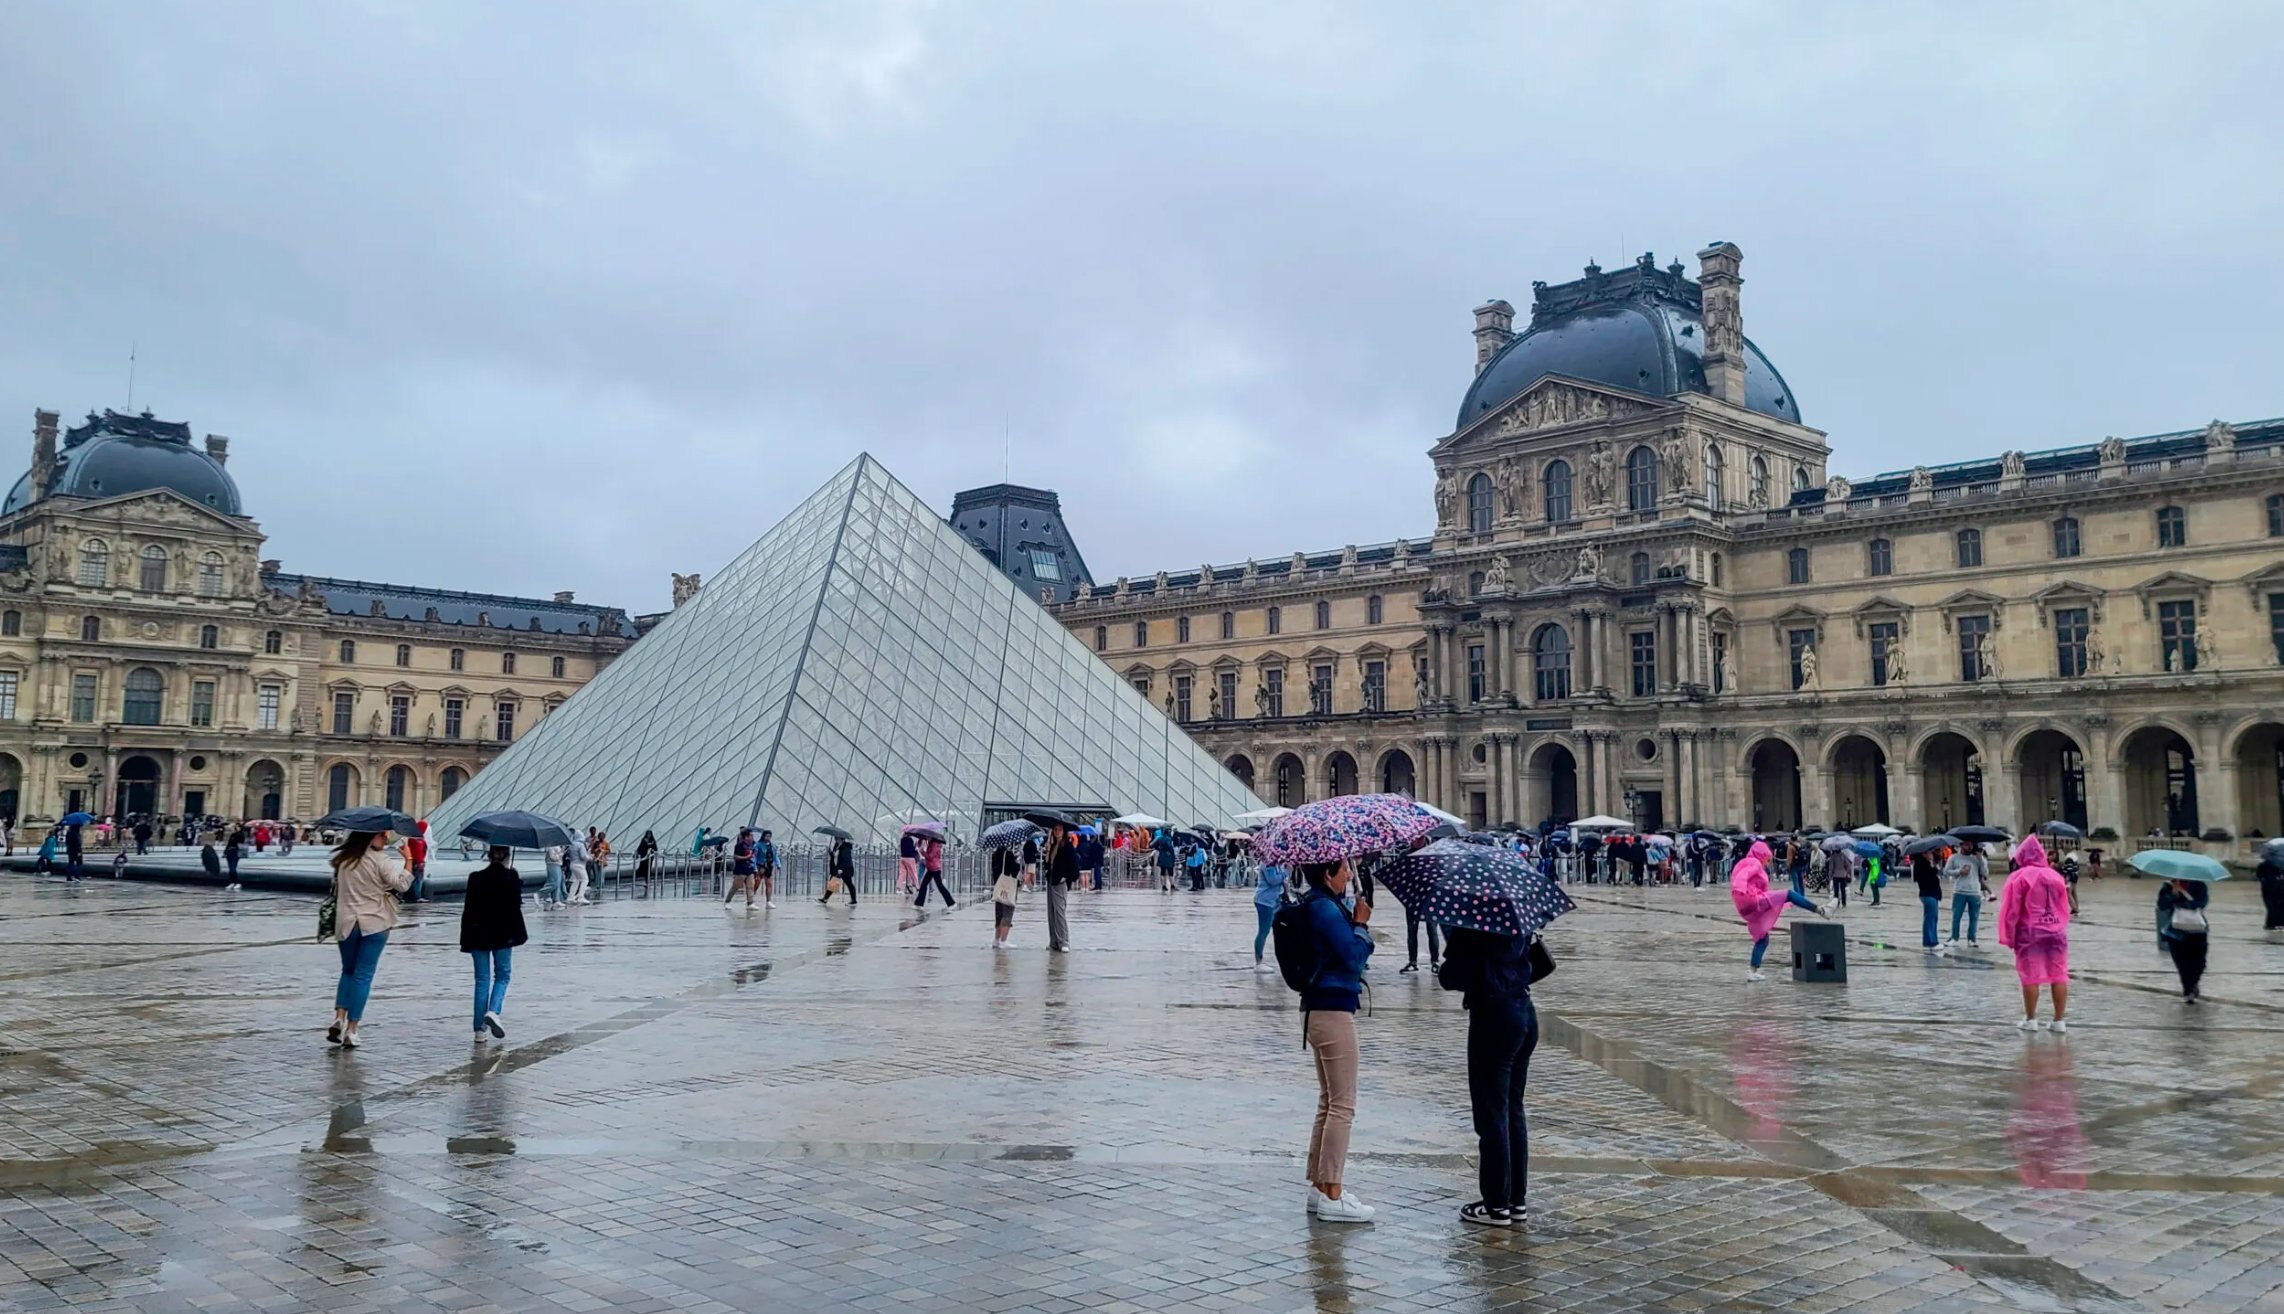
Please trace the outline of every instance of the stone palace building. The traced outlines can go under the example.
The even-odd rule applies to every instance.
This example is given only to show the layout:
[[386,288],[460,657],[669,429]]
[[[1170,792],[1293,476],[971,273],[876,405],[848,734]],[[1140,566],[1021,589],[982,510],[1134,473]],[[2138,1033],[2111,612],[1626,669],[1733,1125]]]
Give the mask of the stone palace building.
[[332,807],[377,802],[419,813],[450,794],[524,729],[559,704],[633,640],[633,626],[621,610],[576,604],[568,592],[545,601],[288,574],[261,554],[265,541],[227,470],[228,439],[210,435],[194,447],[188,425],[107,411],[59,434],[57,413],[36,411],[31,467],[0,505],[0,814],[36,824],[77,808],[104,815],[313,817]]
[[1650,258],[1558,285],[1538,284],[1523,332],[1502,300],[1475,310],[1475,370],[1452,431],[1434,443],[1434,530],[1418,540],[1171,571],[1082,588],[1057,616],[1273,803],[1373,789],[1406,790],[1483,825],[1611,812],[1645,825],[2030,825],[2053,818],[2126,835],[2208,836],[2217,851],[2284,830],[2284,420],[2209,424],[2175,433],[2087,442],[1852,479],[1828,470],[1829,448],[1778,369],[1743,333],[1739,248],[1720,242],[1699,253],[1697,277]]

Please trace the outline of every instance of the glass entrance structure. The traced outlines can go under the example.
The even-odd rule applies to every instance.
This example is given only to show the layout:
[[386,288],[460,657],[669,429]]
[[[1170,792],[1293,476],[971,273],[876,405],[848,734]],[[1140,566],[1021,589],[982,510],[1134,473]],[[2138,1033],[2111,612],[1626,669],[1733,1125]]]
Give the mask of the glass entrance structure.
[[970,839],[988,800],[1083,800],[1190,824],[1225,825],[1259,799],[871,458],[862,455],[787,515],[668,618],[436,809],[430,822],[447,839],[473,813],[519,807],[607,830],[624,850],[647,829],[668,849],[705,825],[718,833],[758,824],[793,842],[820,825],[836,825],[867,841],[889,841],[914,811],[934,815]]

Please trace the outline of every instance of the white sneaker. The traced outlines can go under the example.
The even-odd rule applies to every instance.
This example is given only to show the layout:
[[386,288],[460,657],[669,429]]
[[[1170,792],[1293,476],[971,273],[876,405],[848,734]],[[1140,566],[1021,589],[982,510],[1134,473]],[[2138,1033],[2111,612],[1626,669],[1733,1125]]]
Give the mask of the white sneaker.
[[1254,971],[1258,974],[1270,974],[1276,970],[1273,966],[1265,961],[1257,961]]
[[1757,970],[1753,970],[1748,973],[1746,980],[1749,982],[1761,982],[1766,980],[1766,975],[1762,972]]
[[2068,1030],[2067,1020],[2057,1019],[2052,1023],[2051,1030],[2056,1033],[2066,1033]]
[[2045,1031],[2049,1029],[2050,1024],[2046,1021],[2042,1019],[2036,1022],[2033,1029],[2037,1031]]
[[2032,1019],[2026,1017],[2018,1022],[2017,1029],[2021,1031],[2028,1032],[2037,1029],[2038,1024]]
[[779,905],[773,900],[766,900],[764,906],[767,908],[774,908]]
[[1370,1222],[1376,1211],[1347,1192],[1339,1199],[1329,1198],[1311,1187],[1311,1211],[1317,1219],[1327,1222],[1356,1223]]
[[242,884],[234,882],[226,886],[226,891],[236,892],[242,890]]

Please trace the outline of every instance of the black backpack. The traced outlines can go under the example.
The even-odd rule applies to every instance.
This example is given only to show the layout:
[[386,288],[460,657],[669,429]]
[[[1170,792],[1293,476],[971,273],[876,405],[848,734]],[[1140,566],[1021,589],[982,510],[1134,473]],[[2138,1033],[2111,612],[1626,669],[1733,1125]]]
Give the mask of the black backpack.
[[1297,992],[1305,992],[1312,987],[1321,969],[1316,942],[1307,909],[1308,903],[1320,893],[1312,889],[1297,899],[1286,897],[1274,913],[1272,923],[1272,942],[1279,969],[1289,987]]

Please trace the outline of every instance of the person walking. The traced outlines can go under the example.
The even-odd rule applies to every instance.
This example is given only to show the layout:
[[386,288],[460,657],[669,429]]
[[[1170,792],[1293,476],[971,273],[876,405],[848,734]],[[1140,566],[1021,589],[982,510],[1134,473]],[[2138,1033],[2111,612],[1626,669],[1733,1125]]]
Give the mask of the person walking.
[[899,846],[898,873],[896,889],[899,896],[914,892],[919,885],[918,864],[918,843],[913,833],[907,829],[900,837]]
[[1733,905],[1744,921],[1752,942],[1747,982],[1759,982],[1766,979],[1761,969],[1771,933],[1788,904],[1822,915],[1827,911],[1802,894],[1788,888],[1781,892],[1772,891],[1767,869],[1774,857],[1765,841],[1756,839],[1731,872],[1729,879]]
[[1265,959],[1265,949],[1273,930],[1275,914],[1285,899],[1287,872],[1280,864],[1264,862],[1260,868],[1254,900],[1257,916],[1257,932],[1253,948],[1256,974],[1265,974],[1277,970]]
[[298,827],[290,818],[281,826],[278,835],[280,857],[290,857],[298,836]]
[[568,850],[568,846],[556,845],[547,847],[544,853],[548,876],[540,897],[540,906],[544,909],[563,906],[566,884],[565,878]]
[[577,907],[593,903],[588,894],[589,884],[589,862],[591,854],[586,837],[574,829],[565,857],[566,876],[570,884],[566,902]]
[[1827,883],[1833,897],[1827,901],[1836,907],[1845,908],[1848,904],[1848,897],[1854,878],[1855,869],[1861,858],[1848,849],[1842,849],[1831,853],[1827,860]]
[[1438,981],[1446,988],[1461,991],[1468,1016],[1467,1075],[1473,1120],[1479,1143],[1479,1200],[1461,1208],[1462,1222],[1509,1228],[1527,1220],[1528,1134],[1524,1100],[1529,1064],[1538,1039],[1538,1023],[1530,995],[1529,939],[1454,926]]
[[773,832],[764,828],[759,834],[755,846],[756,882],[761,886],[764,908],[775,908],[774,893],[774,873],[779,859],[773,840]]
[[2284,942],[2284,839],[2272,839],[2262,846],[2260,859],[2255,872],[2261,894],[2264,911],[2264,936],[2271,943]]
[[658,844],[654,833],[647,829],[638,841],[635,854],[637,864],[636,875],[637,879],[646,882],[652,878],[658,850]]
[[327,1033],[327,1040],[349,1050],[362,1046],[359,1030],[382,953],[398,915],[397,895],[408,889],[411,879],[406,865],[387,847],[388,833],[352,832],[336,849],[330,859],[336,903],[336,932],[341,963],[333,1022]]
[[64,828],[65,868],[68,882],[84,879],[84,844],[83,825],[75,824]]
[[1070,953],[1070,935],[1067,911],[1069,891],[1077,884],[1079,877],[1076,836],[1068,826],[1056,824],[1049,828],[1044,862],[1050,953]]
[[1006,949],[1020,895],[1020,882],[1023,863],[1016,849],[1009,848],[992,850],[993,887],[991,896],[994,912],[993,948],[998,952]]
[[1103,867],[1105,859],[1105,849],[1098,833],[1088,833],[1088,829],[1082,829],[1079,836],[1077,856],[1082,877],[1090,879],[1092,891],[1099,892],[1103,889]]
[[2210,923],[2207,911],[2210,899],[2209,887],[2204,882],[2173,880],[2160,885],[2156,898],[2156,919],[2160,945],[2170,954],[2181,983],[2184,1002],[2192,1006],[2201,1002],[2201,982],[2208,960]]
[[134,823],[132,831],[137,856],[148,855],[150,842],[153,835],[153,829],[149,816],[139,816]]
[[1910,855],[1909,862],[1922,910],[1922,944],[1925,951],[1939,955],[1947,953],[1947,948],[1939,938],[1939,911],[1942,895],[1939,863],[1949,851],[1940,849],[1931,852]]
[[746,896],[746,905],[750,908],[754,905],[753,890],[755,871],[755,836],[750,828],[740,827],[732,846],[732,879],[725,894],[723,906],[728,906],[742,890]]
[[1419,911],[1406,904],[1404,908],[1407,926],[1407,964],[1399,970],[1401,974],[1412,974],[1420,970],[1417,959],[1421,928],[1425,924],[1430,952],[1430,972],[1439,971],[1444,953],[1443,933],[1436,923],[1426,920]]
[[1190,883],[1189,887],[1191,892],[1202,892],[1206,887],[1207,852],[1203,843],[1195,843],[1190,846],[1184,860]]
[[245,827],[240,823],[230,829],[223,855],[227,868],[228,882],[225,888],[230,891],[237,891],[242,888],[238,878],[238,868],[243,856],[247,836]]
[[1965,918],[1968,945],[1976,945],[1980,911],[1988,883],[1988,866],[1979,844],[1966,846],[1945,863],[1944,873],[1952,883],[1952,916],[1949,944],[1959,944],[1962,914]]
[[2035,835],[2025,837],[2013,853],[2013,869],[2000,888],[1999,943],[2014,950],[2024,1014],[2017,1028],[2024,1031],[2043,1030],[2050,1024],[2036,1017],[2038,989],[2047,986],[2053,1009],[2052,1030],[2067,1032],[2065,1016],[2068,994],[2068,894],[2061,875],[2048,864],[2046,852]]
[[831,899],[830,880],[838,879],[848,896],[848,904],[853,907],[857,901],[853,857],[853,843],[847,839],[833,838],[828,845],[827,856],[828,885],[818,902],[827,905]]
[[405,902],[416,904],[428,901],[426,878],[429,853],[426,823],[421,821],[419,831],[407,838],[404,847],[411,876],[411,884]]
[[1169,829],[1161,829],[1156,834],[1151,844],[1159,874],[1159,886],[1162,893],[1172,893],[1176,887],[1176,853]]
[[1803,837],[1793,836],[1786,840],[1786,867],[1792,889],[1805,897],[1807,892],[1807,881],[1810,865],[1810,846]]
[[922,876],[914,906],[925,908],[931,886],[942,895],[947,912],[957,906],[944,883],[942,866],[944,844],[942,840],[931,836],[921,844],[921,856]]
[[1305,1042],[1312,1052],[1320,1093],[1307,1156],[1308,1213],[1326,1222],[1369,1222],[1375,1210],[1344,1189],[1345,1166],[1356,1110],[1359,1049],[1355,1019],[1365,970],[1374,947],[1368,929],[1372,905],[1360,902],[1353,914],[1343,902],[1355,877],[1351,863],[1345,861],[1304,865],[1301,872],[1308,889],[1301,908],[1313,970],[1301,995]]
[[473,968],[473,1032],[475,1039],[506,1039],[501,1015],[510,982],[512,949],[527,943],[528,936],[522,914],[521,875],[509,864],[511,850],[495,844],[488,849],[486,865],[468,875],[460,931],[460,949],[471,956]]

